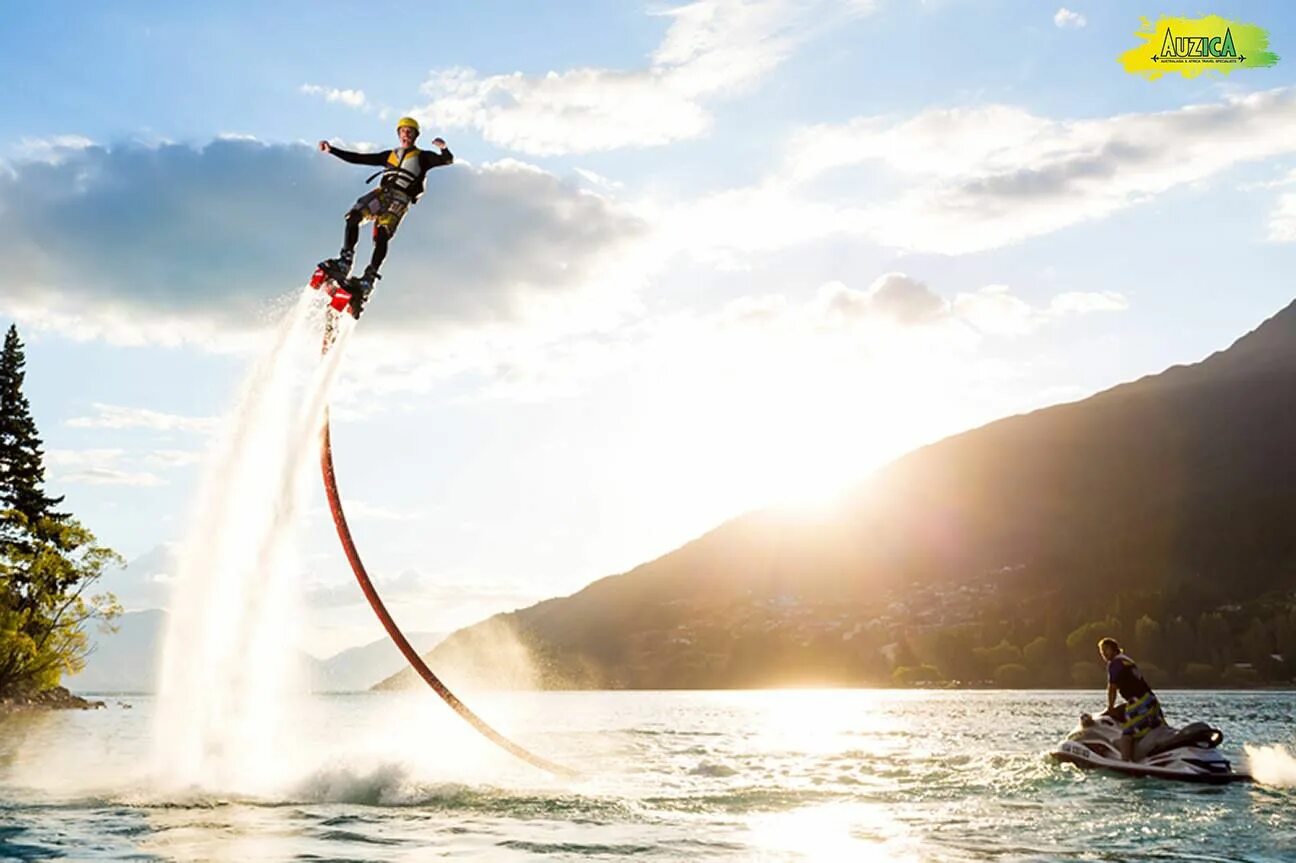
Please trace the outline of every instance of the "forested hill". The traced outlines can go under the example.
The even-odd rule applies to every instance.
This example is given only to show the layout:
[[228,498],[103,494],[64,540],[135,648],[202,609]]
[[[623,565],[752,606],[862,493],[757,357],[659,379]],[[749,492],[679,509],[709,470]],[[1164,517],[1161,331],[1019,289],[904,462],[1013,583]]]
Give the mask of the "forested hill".
[[951,577],[1004,566],[1025,567],[1026,584],[1084,583],[1107,586],[1167,587],[1187,583],[1226,586],[1228,595],[1243,596],[1274,587],[1296,585],[1296,307],[1295,302],[1232,346],[1192,366],[1180,366],[1077,402],[1003,420],[913,453],[893,464],[857,502],[852,520],[866,534],[880,538],[893,567],[931,576]]
[[[904,667],[923,665],[931,677],[991,678],[1004,666],[1025,682],[1056,683],[1071,681],[1074,663],[1092,663],[1092,644],[1079,644],[1099,629],[1133,640],[1141,618],[1143,638],[1174,680],[1225,675],[1289,677],[1282,650],[1296,655],[1291,593],[1296,587],[1296,307],[1294,303],[1224,351],[1079,401],[1005,419],[917,450],[884,469],[831,516],[810,521],[773,510],[749,514],[628,573],[599,580],[571,597],[550,600],[488,622],[509,627],[536,654],[549,685],[652,687],[760,685],[783,682],[889,682]],[[472,649],[472,628],[454,635],[429,656],[433,666]],[[962,661],[952,654],[979,651],[982,661]],[[383,686],[407,685],[409,675],[398,675]]]

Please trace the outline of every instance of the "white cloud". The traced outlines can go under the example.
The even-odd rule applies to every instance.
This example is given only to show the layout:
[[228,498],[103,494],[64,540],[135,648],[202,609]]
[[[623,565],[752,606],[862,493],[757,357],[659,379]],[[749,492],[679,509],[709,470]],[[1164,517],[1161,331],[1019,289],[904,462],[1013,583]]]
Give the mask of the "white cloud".
[[881,276],[865,291],[852,289],[839,282],[830,283],[820,289],[819,300],[827,314],[851,320],[870,315],[890,320],[901,325],[913,325],[935,320],[949,312],[949,303],[936,294],[924,283],[902,273],[888,273]]
[[51,473],[51,479],[68,484],[143,486],[158,486],[167,484],[164,479],[140,467],[167,470],[193,465],[202,459],[202,453],[167,449],[162,449],[135,454],[119,448],[92,448],[88,449],[52,449],[45,454],[45,462]]
[[1273,189],[1282,188],[1296,184],[1296,169],[1288,169],[1280,176],[1274,179],[1268,180],[1245,183],[1239,186],[1239,190],[1246,191],[1266,190]]
[[1085,314],[1093,312],[1114,311],[1125,311],[1129,305],[1128,300],[1118,292],[1110,291],[1099,292],[1067,292],[1056,296],[1050,301],[1049,314],[1055,316],[1070,314]]
[[578,167],[573,169],[576,174],[584,179],[594,187],[598,189],[607,191],[620,189],[624,187],[623,183],[601,175],[589,170]]
[[820,288],[814,306],[823,321],[849,326],[865,321],[889,323],[901,327],[911,327],[954,319],[967,324],[984,335],[1003,336],[1023,335],[1062,317],[1096,312],[1125,310],[1129,306],[1126,298],[1117,292],[1066,292],[1053,296],[1045,307],[1035,307],[1003,285],[987,285],[975,291],[958,293],[950,300],[943,298],[924,283],[905,274],[893,272],[882,275],[865,290],[852,289],[839,282],[830,282]]
[[94,464],[103,464],[117,461],[125,454],[125,450],[113,448],[100,448],[96,449],[70,450],[64,449],[50,449],[45,454],[45,463],[51,467],[60,468],[78,468]]
[[1012,294],[1006,285],[990,285],[970,293],[962,293],[955,297],[952,305],[954,314],[966,321],[979,331],[986,334],[1003,336],[1022,335],[1034,329],[1039,319],[1035,311],[1027,302]]
[[200,463],[204,457],[204,453],[195,451],[164,449],[159,449],[145,454],[142,458],[143,463],[149,466],[164,469],[169,469],[185,467]]
[[424,91],[433,101],[413,112],[432,128],[456,127],[477,129],[490,143],[534,155],[595,152],[629,146],[652,146],[701,135],[709,126],[709,116],[694,100],[660,83],[652,74],[618,73],[596,69],[580,69],[531,79],[518,73],[481,78],[473,69],[457,68],[440,71],[424,85]]
[[121,449],[100,449],[71,450],[55,449],[45,453],[46,464],[51,468],[52,479],[65,484],[144,486],[164,486],[166,482],[152,473],[124,469],[118,464],[126,453]]
[[[806,130],[791,141],[788,164],[753,187],[725,191],[678,207],[663,221],[678,228],[674,247],[717,258],[783,248],[814,239],[836,236],[863,236],[893,248],[950,254],[970,253],[999,247],[1113,214],[1179,187],[1208,180],[1240,164],[1296,152],[1296,90],[1286,88],[1225,98],[1221,101],[1154,113],[1128,114],[1090,120],[1052,120],[1009,106],[927,110],[906,120],[869,117]],[[860,205],[814,194],[830,177],[834,188],[853,178],[883,188],[900,187],[877,203]],[[1274,234],[1284,236],[1284,217],[1280,211]]]
[[15,159],[20,161],[41,162],[54,165],[60,164],[71,155],[95,145],[93,141],[85,136],[74,134],[67,134],[41,138],[24,137],[13,149],[12,154]]
[[834,3],[821,0],[699,0],[656,13],[671,20],[646,69],[628,71],[584,67],[532,77],[518,73],[481,76],[473,69],[455,68],[437,71],[422,88],[432,101],[416,112],[434,125],[476,128],[490,142],[534,155],[573,153],[659,145],[704,134],[711,122],[705,103],[751,86],[768,74],[818,28],[840,23],[843,19],[871,11],[873,3]]
[[330,103],[339,103],[349,107],[358,109],[366,107],[367,101],[364,90],[331,88],[313,84],[302,84],[299,91],[308,95],[320,96]]
[[1087,20],[1085,16],[1061,6],[1055,14],[1053,19],[1056,26],[1063,29],[1070,28],[1075,29],[1084,28],[1087,24]]
[[84,469],[61,474],[56,477],[61,482],[67,484],[110,485],[148,487],[166,485],[165,481],[155,475],[145,472],[132,472],[106,467],[90,467]]
[[881,158],[902,171],[912,171],[915,159],[934,158],[969,131],[986,136],[975,161],[961,165],[958,174],[949,178],[928,170],[924,186],[901,197],[893,209],[893,218],[880,228],[879,237],[890,244],[908,248],[956,252],[992,248],[1114,213],[1177,187],[1207,179],[1241,163],[1296,151],[1296,97],[1291,90],[1276,90],[1158,113],[1121,115],[1097,120],[1054,122],[1023,115],[992,132],[987,126],[1001,110],[950,113],[929,126],[898,131]]
[[1101,312],[1122,311],[1128,308],[1128,301],[1122,294],[1112,291],[1090,292],[1066,292],[1053,296],[1045,307],[1035,307],[1014,294],[1005,285],[988,285],[974,292],[958,294],[951,303],[952,313],[984,334],[999,336],[1016,336],[1026,334],[1063,317]]
[[1040,157],[1057,151],[1065,134],[1062,125],[1013,106],[991,105],[974,108],[932,108],[906,120],[867,116],[855,118],[845,123],[812,126],[794,136],[788,147],[788,176],[797,181],[812,179],[834,169],[878,161],[903,176],[954,181],[971,175],[1017,170]]
[[220,418],[210,417],[189,417],[146,409],[98,403],[93,403],[95,414],[91,416],[76,417],[67,421],[68,426],[80,428],[107,428],[114,429],[141,428],[159,431],[177,431],[210,432],[217,427]]
[[1128,300],[1120,293],[1112,291],[1090,292],[1066,292],[1053,296],[1045,307],[1035,307],[1012,293],[1009,287],[1002,285],[988,285],[974,292],[958,294],[951,303],[951,312],[983,334],[997,336],[1022,336],[1063,317],[1101,312],[1123,311],[1128,308]]
[[1284,243],[1296,242],[1296,193],[1288,192],[1278,196],[1276,203],[1269,216],[1267,237],[1271,242]]

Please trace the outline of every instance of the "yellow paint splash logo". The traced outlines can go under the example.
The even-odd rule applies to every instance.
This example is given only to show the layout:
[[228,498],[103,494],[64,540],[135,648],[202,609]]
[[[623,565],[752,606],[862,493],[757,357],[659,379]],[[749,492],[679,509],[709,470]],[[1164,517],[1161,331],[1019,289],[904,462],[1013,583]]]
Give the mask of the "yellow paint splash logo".
[[1180,74],[1186,78],[1196,77],[1209,70],[1227,74],[1238,68],[1262,68],[1274,66],[1279,61],[1279,56],[1269,50],[1269,37],[1267,31],[1253,24],[1227,20],[1216,15],[1196,19],[1161,17],[1153,26],[1146,17],[1141,19],[1141,30],[1135,34],[1144,44],[1123,53],[1119,59],[1127,72],[1143,75],[1152,81],[1166,74]]

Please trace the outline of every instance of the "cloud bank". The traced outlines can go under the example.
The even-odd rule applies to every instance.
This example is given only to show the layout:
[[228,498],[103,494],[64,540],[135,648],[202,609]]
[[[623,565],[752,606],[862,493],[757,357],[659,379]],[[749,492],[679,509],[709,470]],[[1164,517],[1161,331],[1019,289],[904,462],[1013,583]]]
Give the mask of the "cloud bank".
[[[665,219],[677,233],[676,245],[721,258],[779,249],[818,238],[863,237],[894,249],[959,255],[1000,248],[1117,213],[1175,189],[1213,179],[1236,166],[1296,152],[1296,90],[1283,88],[1165,111],[1079,120],[1054,120],[1008,105],[926,110],[907,119],[868,117],[807,128],[789,143],[787,163],[755,186],[729,190],[676,206]],[[1292,236],[1286,203],[1274,216],[1271,238],[1281,240]],[[836,190],[849,183],[879,189],[879,199],[852,199]]]
[[[364,168],[346,164],[303,145],[275,145],[227,138],[198,147],[171,144],[106,146],[77,143],[42,161],[13,161],[0,176],[0,253],[16,266],[0,299],[0,314],[83,338],[102,338],[118,343],[213,343],[264,323],[288,295],[304,284],[317,260],[335,253],[340,244],[345,210],[364,189]],[[604,198],[522,162],[505,161],[477,166],[462,164],[437,170],[428,180],[428,192],[406,219],[393,243],[383,276],[401,289],[386,291],[367,317],[369,331],[422,332],[441,325],[521,320],[530,304],[572,296],[598,278],[602,266],[646,230],[641,221]],[[369,245],[363,237],[358,258],[365,260]]]

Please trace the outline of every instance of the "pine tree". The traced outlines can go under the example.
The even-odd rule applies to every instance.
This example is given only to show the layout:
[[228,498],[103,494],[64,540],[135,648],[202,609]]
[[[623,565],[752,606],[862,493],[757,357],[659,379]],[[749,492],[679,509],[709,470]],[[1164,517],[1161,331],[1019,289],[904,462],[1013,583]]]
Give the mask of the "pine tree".
[[9,327],[0,359],[0,695],[40,691],[56,685],[62,674],[79,670],[90,647],[86,627],[93,621],[109,625],[121,610],[112,594],[87,595],[87,591],[99,581],[105,569],[123,563],[113,550],[100,546],[91,533],[67,514],[54,511],[64,498],[45,495],[42,443],[23,392],[25,357],[16,327]]
[[38,525],[42,519],[65,520],[67,516],[54,510],[62,501],[62,497],[52,498],[43,493],[44,474],[42,442],[31,414],[29,402],[22,391],[25,375],[25,354],[16,327],[11,325],[5,337],[3,352],[0,356],[0,509],[15,510],[22,514],[30,525]]

